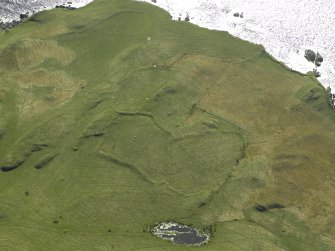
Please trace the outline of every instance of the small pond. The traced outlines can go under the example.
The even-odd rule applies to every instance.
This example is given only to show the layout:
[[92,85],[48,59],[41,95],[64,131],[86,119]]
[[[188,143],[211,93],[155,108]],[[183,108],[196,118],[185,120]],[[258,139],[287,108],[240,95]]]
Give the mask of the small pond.
[[202,232],[194,228],[176,223],[172,222],[164,222],[155,226],[152,230],[153,235],[154,235],[160,238],[171,241],[176,244],[181,244],[195,246],[199,246],[204,244],[208,242],[210,237],[209,233]]

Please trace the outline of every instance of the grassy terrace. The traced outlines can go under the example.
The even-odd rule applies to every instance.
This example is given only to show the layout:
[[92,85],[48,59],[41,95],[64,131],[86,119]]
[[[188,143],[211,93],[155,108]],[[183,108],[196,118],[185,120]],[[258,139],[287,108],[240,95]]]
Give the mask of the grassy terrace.
[[[172,244],[153,236],[148,229],[157,222],[170,220],[200,228],[212,227],[214,233],[209,243],[197,250],[334,250],[335,246],[335,158],[335,113],[329,102],[326,92],[312,76],[304,76],[290,71],[267,54],[262,47],[245,42],[226,33],[206,30],[185,22],[173,22],[167,13],[151,5],[125,0],[96,0],[87,7],[73,11],[58,9],[40,13],[8,33],[0,32],[0,168],[0,250],[193,250],[194,248]],[[270,205],[276,203],[286,207],[259,212],[255,205]]]

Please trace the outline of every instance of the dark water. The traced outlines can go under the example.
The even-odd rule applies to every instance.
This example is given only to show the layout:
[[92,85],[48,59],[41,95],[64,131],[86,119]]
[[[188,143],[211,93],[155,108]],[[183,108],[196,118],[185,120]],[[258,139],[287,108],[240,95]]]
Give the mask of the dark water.
[[255,209],[260,212],[265,212],[272,209],[281,209],[285,208],[285,206],[277,203],[273,203],[275,204],[266,205],[268,206],[261,205],[257,205],[256,204]]
[[171,222],[167,222],[169,223],[162,223],[158,225],[153,228],[153,234],[158,237],[163,239],[172,241],[173,243],[178,244],[198,246],[202,245],[208,242],[209,238],[209,234],[208,233],[204,233],[196,229],[189,226],[179,224]]

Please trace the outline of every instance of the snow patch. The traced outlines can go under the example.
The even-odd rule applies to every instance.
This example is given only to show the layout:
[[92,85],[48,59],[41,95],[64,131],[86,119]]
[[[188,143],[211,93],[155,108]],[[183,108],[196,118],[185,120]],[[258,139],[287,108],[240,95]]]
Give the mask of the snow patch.
[[32,15],[32,14],[40,11],[52,9],[60,5],[69,6],[77,8],[83,7],[94,0],[0,0],[0,22],[6,23],[7,22],[11,22],[14,20],[20,20],[20,14],[27,14]]

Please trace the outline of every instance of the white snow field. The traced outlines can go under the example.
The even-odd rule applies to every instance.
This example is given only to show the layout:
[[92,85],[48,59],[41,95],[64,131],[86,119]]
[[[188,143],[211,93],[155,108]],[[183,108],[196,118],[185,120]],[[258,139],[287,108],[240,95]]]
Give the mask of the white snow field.
[[[235,36],[251,42],[263,45],[267,51],[278,60],[281,61],[291,68],[304,73],[312,71],[315,65],[305,59],[304,54],[306,49],[311,49],[316,52],[317,51],[323,56],[324,60],[318,70],[321,74],[319,81],[326,87],[331,87],[334,94],[335,90],[335,0],[282,0],[156,0],[156,4],[151,0],[138,0],[156,5],[168,11],[174,20],[184,20],[186,16],[190,16],[190,22],[205,28],[226,31]],[[235,13],[243,14],[243,18],[234,16]]]
[[71,6],[76,8],[83,7],[94,0],[0,0],[0,22],[10,22],[14,20],[20,20],[20,14],[24,14],[29,13],[31,16],[34,12],[38,12],[44,10],[52,9],[59,5]]

